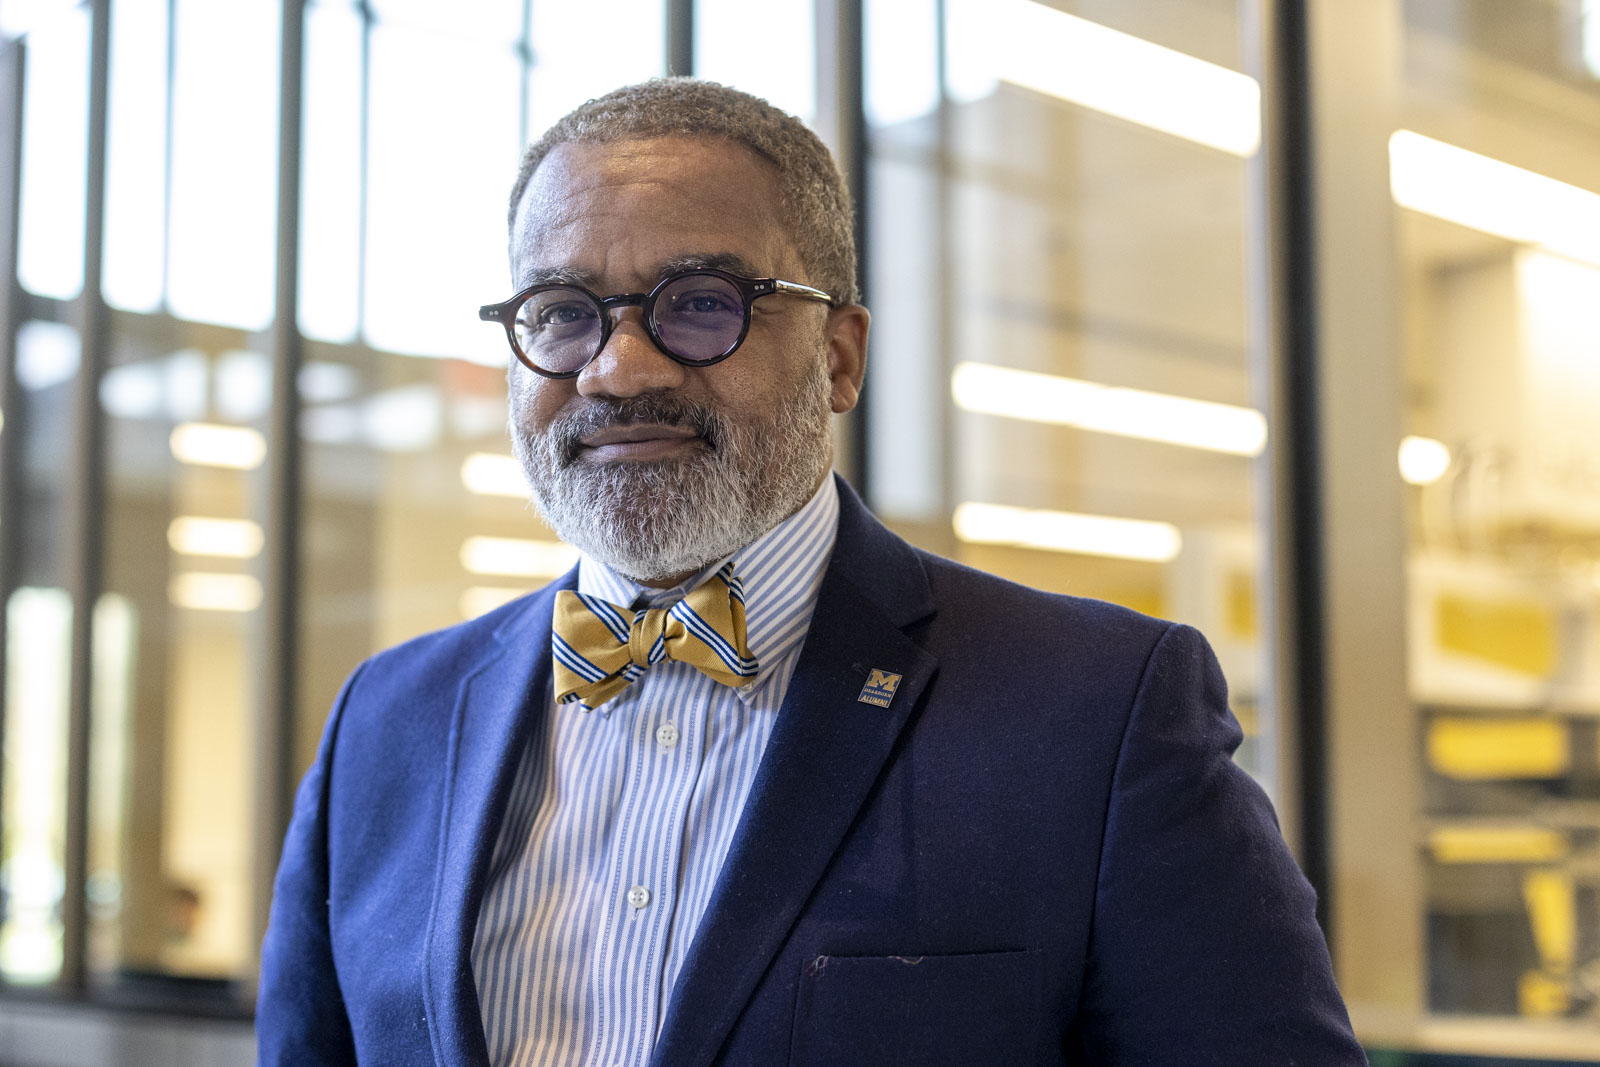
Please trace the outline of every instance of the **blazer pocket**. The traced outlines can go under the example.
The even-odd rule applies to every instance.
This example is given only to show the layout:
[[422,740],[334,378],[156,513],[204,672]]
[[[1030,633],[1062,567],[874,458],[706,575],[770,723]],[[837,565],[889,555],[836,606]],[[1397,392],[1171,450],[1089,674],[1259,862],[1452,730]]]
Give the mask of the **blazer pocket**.
[[804,963],[798,994],[791,1057],[793,1067],[888,1067],[954,1067],[964,1065],[1026,1064],[1036,1062],[1040,1045],[1041,953],[1035,950],[953,955],[901,956],[818,956]]

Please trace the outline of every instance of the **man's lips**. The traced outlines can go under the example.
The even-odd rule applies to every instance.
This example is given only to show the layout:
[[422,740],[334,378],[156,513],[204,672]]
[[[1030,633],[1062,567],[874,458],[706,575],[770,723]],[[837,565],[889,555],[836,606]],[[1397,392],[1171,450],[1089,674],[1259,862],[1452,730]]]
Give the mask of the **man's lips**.
[[580,456],[599,461],[626,459],[646,459],[665,455],[703,439],[699,433],[688,427],[649,423],[629,423],[611,426],[579,438]]

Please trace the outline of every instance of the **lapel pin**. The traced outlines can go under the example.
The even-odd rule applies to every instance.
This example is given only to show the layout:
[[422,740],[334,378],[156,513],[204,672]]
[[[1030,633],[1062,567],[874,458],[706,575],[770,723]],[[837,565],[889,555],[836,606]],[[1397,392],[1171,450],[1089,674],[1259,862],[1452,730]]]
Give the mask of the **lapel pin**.
[[858,701],[884,708],[889,706],[902,679],[901,675],[874,668],[869,671],[868,679],[858,697]]

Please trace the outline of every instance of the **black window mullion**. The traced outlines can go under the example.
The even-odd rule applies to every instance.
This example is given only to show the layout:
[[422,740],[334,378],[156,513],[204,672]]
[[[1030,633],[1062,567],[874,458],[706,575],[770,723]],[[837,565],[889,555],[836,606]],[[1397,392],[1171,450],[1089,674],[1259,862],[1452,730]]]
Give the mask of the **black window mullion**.
[[105,424],[99,405],[99,387],[109,356],[109,316],[102,292],[110,29],[110,0],[92,0],[89,77],[83,286],[75,307],[81,342],[81,359],[73,397],[74,446],[69,456],[67,517],[63,540],[67,548],[67,584],[72,603],[66,775],[67,789],[62,912],[63,960],[57,987],[68,996],[82,996],[86,987],[88,811],[92,698],[92,626],[94,609],[102,589],[105,476],[104,450]]
[[259,944],[267,925],[273,879],[292,808],[295,701],[298,661],[300,553],[299,538],[302,510],[299,374],[303,358],[303,342],[298,326],[298,296],[304,68],[305,0],[281,0],[275,299],[271,341],[273,392],[269,414],[268,441],[263,667],[256,736],[258,760],[254,878],[254,944]]
[[[23,529],[21,449],[15,443],[21,441],[26,428],[22,392],[15,373],[16,339],[22,312],[21,290],[17,277],[20,216],[21,138],[26,48],[20,40],[0,48],[0,302],[0,409],[5,425],[0,431],[0,753],[4,753],[8,654],[7,607],[18,583]],[[0,796],[4,796],[4,760],[0,760]],[[3,830],[0,830],[0,854],[3,854]],[[4,811],[0,808],[0,827],[4,826]]]
[[695,0],[665,0],[665,66],[667,75],[691,76],[695,73],[694,38]]

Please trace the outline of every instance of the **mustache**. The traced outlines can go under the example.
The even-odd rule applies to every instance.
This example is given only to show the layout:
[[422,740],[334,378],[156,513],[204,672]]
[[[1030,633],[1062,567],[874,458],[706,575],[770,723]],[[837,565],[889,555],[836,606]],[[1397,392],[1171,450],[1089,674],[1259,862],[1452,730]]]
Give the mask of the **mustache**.
[[552,420],[547,431],[564,465],[574,461],[581,450],[580,439],[609,428],[640,423],[656,424],[689,429],[702,438],[712,451],[716,451],[724,437],[725,419],[709,405],[664,394],[643,394],[635,397],[615,398],[586,398],[580,407],[563,413]]

